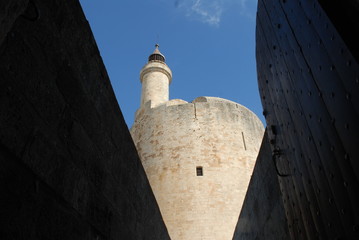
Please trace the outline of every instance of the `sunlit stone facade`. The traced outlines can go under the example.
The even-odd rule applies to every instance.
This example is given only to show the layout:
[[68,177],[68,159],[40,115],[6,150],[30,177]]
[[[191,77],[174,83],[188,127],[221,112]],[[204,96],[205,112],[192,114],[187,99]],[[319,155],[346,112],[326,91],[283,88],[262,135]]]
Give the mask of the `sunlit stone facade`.
[[[180,99],[168,100],[168,86],[171,80],[172,74],[163,59],[158,60],[158,55],[163,56],[156,47],[155,52],[149,57],[149,61],[141,71],[141,81],[143,86],[141,106],[136,113],[135,122],[131,129],[131,134],[134,141],[172,240],[228,240],[232,238],[259,149],[264,130],[263,124],[255,114],[243,106],[234,102],[220,98],[210,97],[199,97],[190,103]],[[147,79],[151,79],[151,84],[146,84]],[[147,74],[145,79],[143,72],[145,68]]]

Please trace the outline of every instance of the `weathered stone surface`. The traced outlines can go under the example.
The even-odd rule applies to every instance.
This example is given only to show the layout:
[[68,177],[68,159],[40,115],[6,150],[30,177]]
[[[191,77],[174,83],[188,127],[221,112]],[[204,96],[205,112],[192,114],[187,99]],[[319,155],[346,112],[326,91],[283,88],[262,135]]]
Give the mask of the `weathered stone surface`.
[[[1,37],[5,36],[0,47],[0,109],[1,201],[2,205],[0,239],[6,239],[49,239],[168,239],[168,235],[156,203],[126,125],[122,116],[90,29],[77,0],[28,1],[27,10],[23,7],[27,1],[1,1],[0,6],[8,6],[3,9],[6,21],[0,25]],[[13,13],[14,3],[18,12]]]
[[157,106],[169,100],[169,85],[172,79],[172,72],[164,62],[155,61],[151,61],[146,64],[142,69],[140,74],[140,78],[142,85],[141,101],[141,105],[143,105],[149,101],[152,107]]
[[255,239],[278,240],[282,239],[285,240],[289,239],[288,230],[284,209],[280,192],[277,175],[271,156],[272,155],[267,135],[265,132],[261,147],[246,195],[236,228],[233,240],[251,240]]
[[[232,237],[238,218],[259,149],[264,130],[263,125],[256,115],[242,105],[224,99],[212,97],[198,97],[191,103],[176,99],[169,101],[152,109],[149,101],[137,111],[136,120],[132,128],[131,132],[162,214],[172,240],[227,240]],[[203,176],[196,176],[196,167],[202,167]]]

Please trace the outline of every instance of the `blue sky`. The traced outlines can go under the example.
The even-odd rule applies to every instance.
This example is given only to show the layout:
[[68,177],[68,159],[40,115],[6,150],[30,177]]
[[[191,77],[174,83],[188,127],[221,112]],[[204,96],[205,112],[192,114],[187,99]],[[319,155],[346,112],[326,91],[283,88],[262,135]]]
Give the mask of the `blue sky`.
[[170,99],[180,98],[187,101],[191,101],[200,96],[211,96],[225,98],[241,104],[253,111],[264,122],[256,78],[255,51],[255,28],[256,0],[109,0],[104,1],[96,0],[80,0],[83,9],[90,24],[118,101],[128,127],[132,127],[135,111],[139,108],[140,101],[141,85],[139,79],[140,69],[146,64],[148,56],[153,52],[155,43],[160,43],[160,51],[165,55],[167,64],[173,72],[173,80],[170,86]]

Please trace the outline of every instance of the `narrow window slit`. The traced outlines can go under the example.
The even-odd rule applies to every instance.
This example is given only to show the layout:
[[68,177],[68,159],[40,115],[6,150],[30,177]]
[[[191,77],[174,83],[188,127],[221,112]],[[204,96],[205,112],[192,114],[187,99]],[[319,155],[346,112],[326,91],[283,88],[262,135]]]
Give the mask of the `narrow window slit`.
[[196,172],[197,176],[203,176],[203,167],[201,166],[197,166],[196,168]]
[[242,137],[243,141],[244,149],[247,150],[244,136],[244,133],[242,131]]

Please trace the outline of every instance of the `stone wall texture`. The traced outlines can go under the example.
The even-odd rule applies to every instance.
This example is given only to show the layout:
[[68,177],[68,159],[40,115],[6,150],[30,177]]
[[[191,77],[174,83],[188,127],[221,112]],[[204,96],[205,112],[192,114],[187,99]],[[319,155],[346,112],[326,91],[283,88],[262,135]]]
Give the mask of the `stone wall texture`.
[[157,106],[169,100],[169,85],[172,79],[172,74],[170,69],[165,63],[157,61],[151,61],[144,66],[141,71],[140,75],[140,79],[142,84],[141,101],[141,106],[145,104],[146,102],[151,101],[151,107]]
[[0,176],[0,239],[169,239],[164,223],[128,130],[120,111],[105,69],[90,29],[77,0],[51,0],[47,1],[33,0],[9,0],[0,2]]
[[280,191],[277,173],[273,163],[272,154],[267,133],[265,133],[260,150],[248,188],[236,228],[233,240],[251,240],[255,239],[276,240],[286,240],[290,238],[282,199]]
[[[149,108],[150,101],[137,111],[136,119],[131,131],[137,149],[155,195],[163,217],[172,240],[227,240],[232,238],[250,178],[260,146],[264,130],[262,123],[255,114],[241,105],[224,99],[209,97],[199,97],[191,103],[180,100],[172,100],[155,108]],[[202,167],[204,176],[197,176],[196,167]]]

